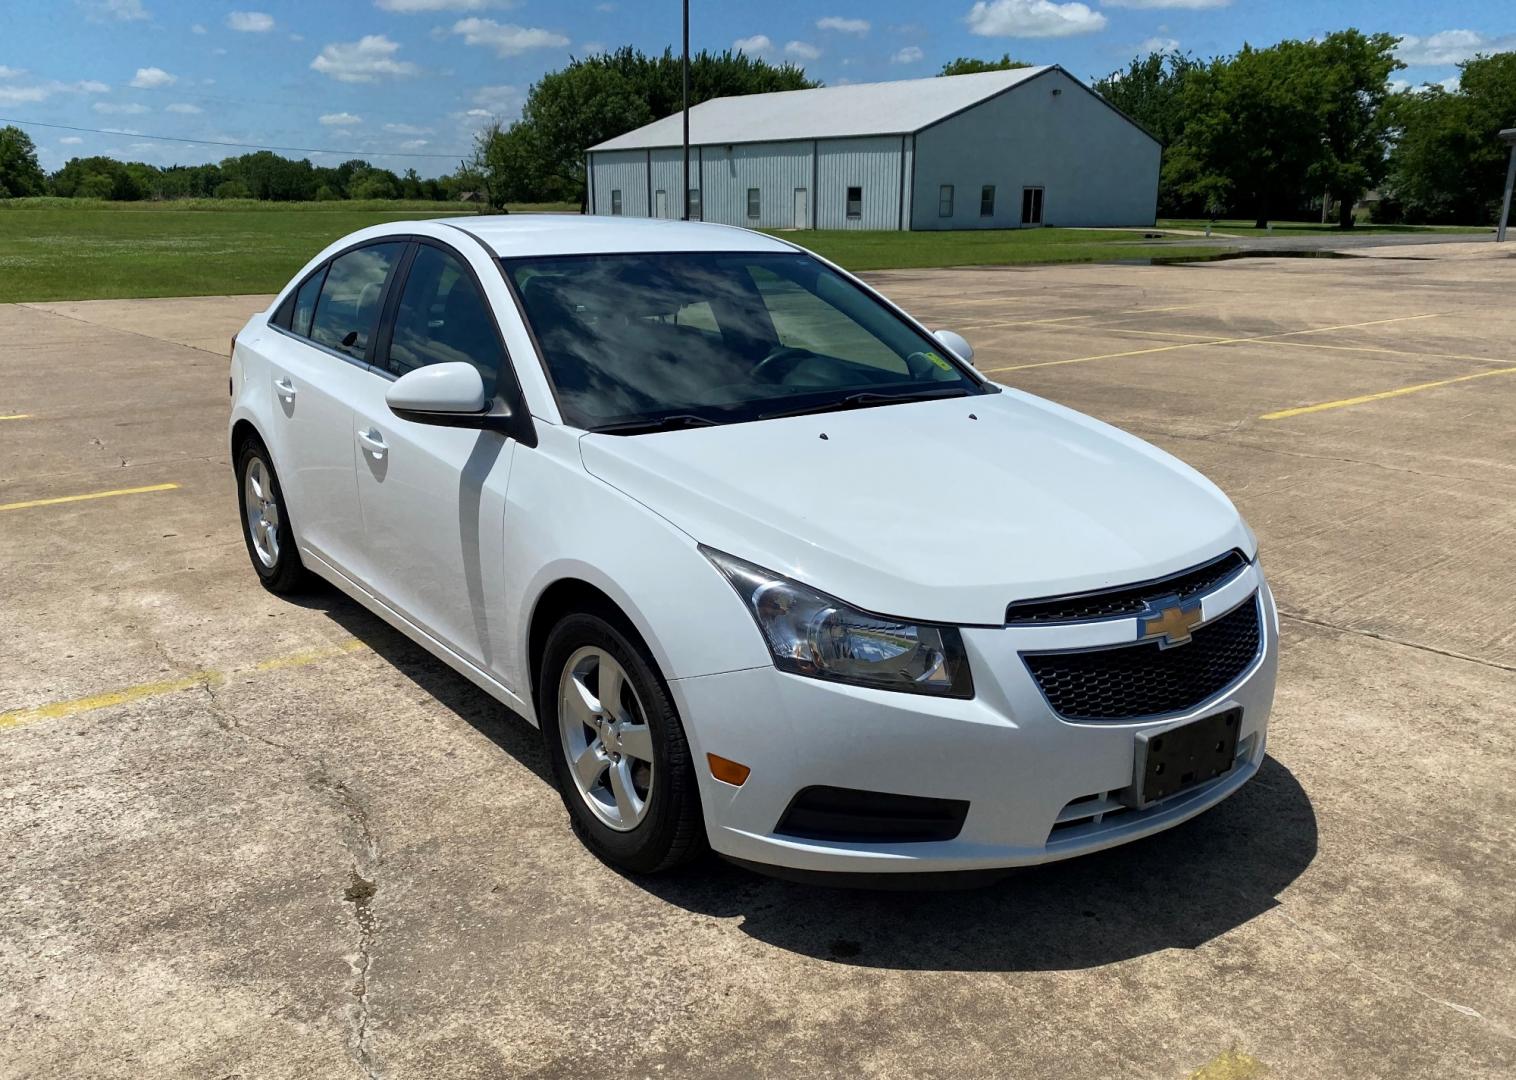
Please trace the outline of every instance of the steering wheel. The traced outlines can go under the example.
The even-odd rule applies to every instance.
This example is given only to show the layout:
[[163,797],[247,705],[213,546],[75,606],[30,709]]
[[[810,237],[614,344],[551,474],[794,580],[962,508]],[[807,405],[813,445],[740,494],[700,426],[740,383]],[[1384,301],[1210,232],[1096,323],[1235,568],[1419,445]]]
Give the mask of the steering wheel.
[[796,347],[778,346],[754,367],[751,374],[753,379],[761,382],[778,383],[791,373],[800,362],[815,355],[812,351]]

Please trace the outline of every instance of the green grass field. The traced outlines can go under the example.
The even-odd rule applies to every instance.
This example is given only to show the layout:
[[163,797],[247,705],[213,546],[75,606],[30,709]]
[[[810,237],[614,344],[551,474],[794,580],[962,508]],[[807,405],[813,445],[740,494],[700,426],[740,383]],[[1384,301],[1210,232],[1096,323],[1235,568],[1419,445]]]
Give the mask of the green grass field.
[[840,230],[796,231],[776,233],[853,271],[974,265],[1010,265],[1131,260],[1165,256],[1199,257],[1226,251],[1227,247],[1180,247],[1168,241],[1144,241],[1143,231],[1115,231],[1046,228],[1036,229],[901,232]]
[[1159,219],[1157,224],[1160,229],[1182,229],[1203,231],[1207,224],[1211,224],[1215,232],[1239,236],[1292,235],[1350,235],[1388,233],[1398,234],[1424,232],[1431,233],[1463,233],[1476,234],[1493,232],[1493,227],[1467,226],[1430,226],[1357,224],[1351,232],[1346,234],[1333,223],[1325,224],[1317,222],[1274,222],[1272,231],[1255,228],[1252,220],[1228,219],[1209,222],[1205,219]]
[[[172,203],[111,203],[89,200],[27,199],[0,201],[0,302],[276,292],[319,249],[353,230],[381,222],[460,214],[459,203],[389,201],[289,204],[195,199]],[[562,209],[555,206],[518,209]]]

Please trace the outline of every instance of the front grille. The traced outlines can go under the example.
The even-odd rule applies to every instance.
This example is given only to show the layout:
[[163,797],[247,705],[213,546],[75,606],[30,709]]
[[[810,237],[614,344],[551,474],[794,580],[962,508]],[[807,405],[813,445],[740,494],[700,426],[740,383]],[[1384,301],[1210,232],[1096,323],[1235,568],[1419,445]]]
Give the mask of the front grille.
[[1175,574],[1145,582],[1086,593],[1012,602],[1007,608],[1006,625],[1028,625],[1110,618],[1143,613],[1152,601],[1176,597],[1181,600],[1211,592],[1246,566],[1247,561],[1240,551],[1235,549],[1211,561]]
[[1088,721],[1124,721],[1184,711],[1214,697],[1243,674],[1258,654],[1261,640],[1259,606],[1256,593],[1230,612],[1194,630],[1190,642],[1164,649],[1157,641],[1075,652],[1023,653],[1023,660],[1054,711],[1065,719]]

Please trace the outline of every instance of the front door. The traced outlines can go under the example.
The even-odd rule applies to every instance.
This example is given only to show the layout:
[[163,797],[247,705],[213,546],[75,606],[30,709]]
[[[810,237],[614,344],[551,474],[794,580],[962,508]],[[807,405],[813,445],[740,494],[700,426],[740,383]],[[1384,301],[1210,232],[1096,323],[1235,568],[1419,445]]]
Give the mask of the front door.
[[666,190],[660,189],[655,192],[655,217],[662,219],[668,217],[668,199]]
[[372,378],[365,359],[377,320],[385,283],[406,245],[390,242],[363,246],[340,255],[302,284],[287,334],[269,330],[270,394],[276,406],[274,427],[269,434],[286,493],[301,544],[323,560],[350,574],[362,558],[362,526],[353,474],[357,459],[351,438],[352,400]]
[[797,229],[805,229],[809,227],[808,193],[807,188],[795,188],[794,193],[793,227]]
[[368,390],[356,401],[350,436],[359,451],[358,490],[366,537],[366,552],[374,587],[384,601],[456,653],[498,676],[502,658],[493,655],[504,588],[502,582],[505,490],[516,442],[496,432],[422,424],[396,417],[383,398],[394,378],[427,364],[465,360],[480,369],[487,392],[493,393],[507,355],[474,273],[456,252],[421,242],[403,281],[388,334],[383,334]]
[[1024,187],[1023,192],[1021,222],[1022,226],[1041,226],[1043,217],[1043,201],[1044,189],[1040,187]]

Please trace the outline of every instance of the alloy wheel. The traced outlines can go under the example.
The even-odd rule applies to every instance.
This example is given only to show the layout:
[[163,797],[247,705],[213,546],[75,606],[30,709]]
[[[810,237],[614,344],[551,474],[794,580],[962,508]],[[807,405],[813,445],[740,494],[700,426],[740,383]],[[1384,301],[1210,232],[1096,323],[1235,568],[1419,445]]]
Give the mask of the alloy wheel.
[[647,816],[654,780],[653,742],[644,708],[622,664],[597,645],[578,648],[562,669],[558,691],[558,716],[560,737],[574,785],[590,810],[607,826],[618,831],[631,831]]

